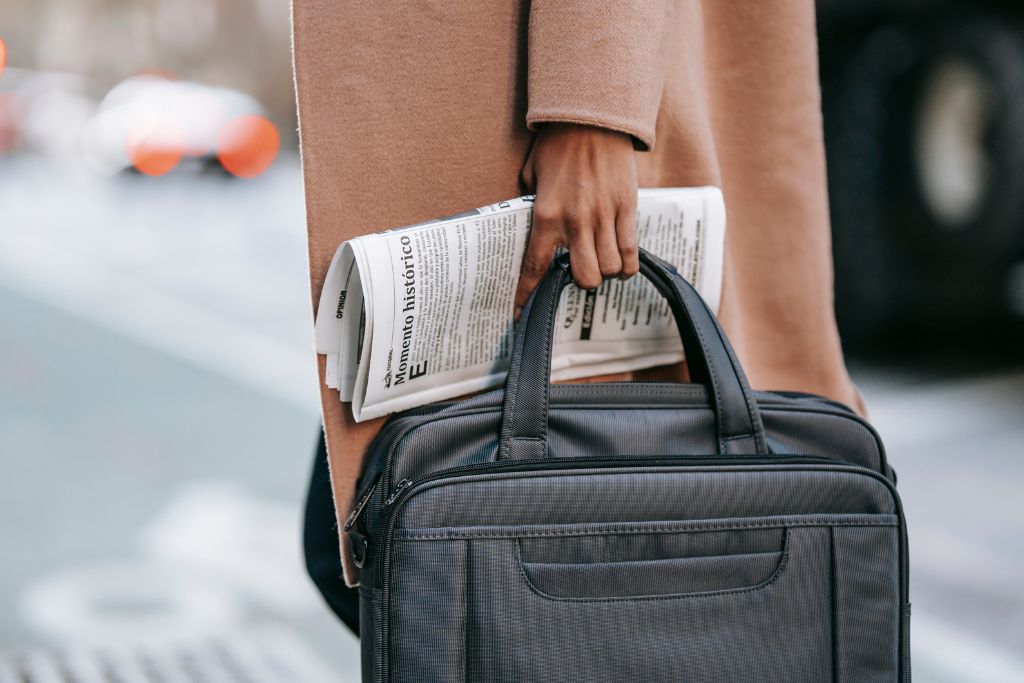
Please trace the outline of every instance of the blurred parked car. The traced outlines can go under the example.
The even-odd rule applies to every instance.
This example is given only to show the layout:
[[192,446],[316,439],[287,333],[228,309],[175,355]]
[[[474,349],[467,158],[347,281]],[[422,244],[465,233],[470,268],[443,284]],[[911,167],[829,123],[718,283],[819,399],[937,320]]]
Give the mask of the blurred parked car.
[[1021,282],[1011,282],[1024,253],[1024,7],[1018,3],[983,0],[973,2],[936,0],[819,0],[821,66],[836,271],[837,312],[845,340],[866,341],[897,324],[936,331],[944,321],[989,319],[1006,314]]
[[110,170],[132,170],[148,175],[162,175],[176,168],[219,169],[236,176],[251,177],[259,174],[274,160],[279,148],[279,135],[260,105],[254,98],[234,90],[169,79],[154,75],[142,75],[124,80],[109,91],[83,132],[84,149],[94,165]]

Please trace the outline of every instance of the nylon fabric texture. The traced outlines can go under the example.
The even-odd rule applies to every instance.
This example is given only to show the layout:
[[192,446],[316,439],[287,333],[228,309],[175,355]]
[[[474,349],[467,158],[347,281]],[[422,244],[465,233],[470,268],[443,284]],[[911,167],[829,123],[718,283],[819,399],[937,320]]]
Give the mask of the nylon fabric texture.
[[643,253],[645,278],[662,280],[656,289],[673,306],[687,353],[707,386],[658,382],[549,385],[551,327],[530,322],[549,318],[568,275],[565,263],[556,261],[522,314],[514,339],[508,385],[467,399],[442,402],[392,415],[371,446],[359,485],[359,504],[345,526],[352,561],[361,567],[359,593],[363,681],[761,681],[866,683],[910,681],[909,612],[906,526],[892,471],[877,433],[847,407],[813,395],[751,391],[727,339],[695,291],[670,267]]

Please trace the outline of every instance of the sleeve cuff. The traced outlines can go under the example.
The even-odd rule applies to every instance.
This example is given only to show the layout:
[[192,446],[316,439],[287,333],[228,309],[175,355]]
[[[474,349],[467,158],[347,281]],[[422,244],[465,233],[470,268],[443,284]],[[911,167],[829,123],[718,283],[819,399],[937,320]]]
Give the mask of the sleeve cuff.
[[598,127],[630,135],[633,141],[634,148],[638,151],[649,151],[653,149],[655,142],[655,131],[653,127],[639,126],[636,121],[616,117],[600,113],[575,110],[560,110],[556,108],[547,109],[532,109],[527,112],[526,123],[529,130],[536,131],[540,123],[568,123]]

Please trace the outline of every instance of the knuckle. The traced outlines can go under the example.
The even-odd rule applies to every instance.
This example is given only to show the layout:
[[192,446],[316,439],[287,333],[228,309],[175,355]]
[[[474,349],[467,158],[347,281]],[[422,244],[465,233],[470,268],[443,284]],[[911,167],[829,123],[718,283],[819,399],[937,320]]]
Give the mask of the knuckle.
[[537,251],[529,251],[526,256],[523,269],[526,274],[537,278],[545,272],[550,262],[550,258],[546,258],[543,254]]
[[582,212],[576,209],[570,209],[565,212],[562,218],[565,228],[567,234],[571,236],[578,236],[583,231],[585,224]]
[[616,240],[616,224],[614,211],[600,210],[594,214],[594,220],[595,232],[601,234],[603,238],[610,239],[613,244]]
[[620,253],[632,252],[636,251],[638,244],[638,231],[635,222],[635,217],[631,223],[629,219],[618,221],[616,228],[616,239]]
[[638,187],[636,182],[624,180],[618,184],[618,192],[615,194],[623,207],[631,204],[635,205],[638,199]]
[[601,258],[599,264],[600,271],[603,277],[611,277],[617,275],[621,272],[623,264],[622,260],[617,252],[611,251]]
[[620,206],[618,213],[620,217],[620,222],[626,229],[635,230],[637,223],[637,205],[635,201],[630,204]]
[[598,212],[602,217],[607,218],[613,221],[616,214],[622,205],[611,193],[604,193],[596,200],[595,205]]
[[536,278],[542,275],[546,266],[542,263],[540,259],[536,257],[528,257],[524,265],[524,273],[531,278]]
[[578,276],[574,273],[574,279],[577,285],[578,286],[583,289],[594,289],[600,286],[602,279],[598,274],[588,271],[579,273]]
[[549,224],[557,221],[560,213],[557,207],[549,203],[543,203],[538,202],[535,206],[533,212],[534,221],[540,224]]

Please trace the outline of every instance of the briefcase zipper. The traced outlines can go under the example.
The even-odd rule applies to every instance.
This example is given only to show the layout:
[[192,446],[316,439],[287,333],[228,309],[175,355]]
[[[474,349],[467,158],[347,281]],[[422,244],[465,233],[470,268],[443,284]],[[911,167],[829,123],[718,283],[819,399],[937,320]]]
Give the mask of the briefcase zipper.
[[[391,442],[385,457],[377,460],[361,479],[372,483],[363,486],[375,487],[381,478],[387,491],[393,459],[398,444],[406,433],[432,419],[436,419],[437,415],[464,402],[464,400],[451,399],[413,408],[394,414],[392,418],[421,418],[405,426],[398,438],[391,438],[392,432],[396,432],[401,425],[397,419],[388,420],[373,441],[379,442],[386,438]],[[782,399],[796,399],[804,401],[809,405],[817,405],[823,408],[838,410],[846,416],[859,422],[872,431],[871,426],[862,419],[847,405],[819,395],[805,392],[777,390],[754,392],[763,396],[758,401],[768,406],[778,406],[779,403],[771,401],[772,396]],[[606,384],[666,384],[659,380],[606,381]],[[491,410],[494,406],[479,406],[463,414],[474,414]],[[887,467],[884,450],[879,440],[880,453],[883,469]],[[359,491],[360,500],[366,491],[364,488]]]
[[567,469],[578,469],[580,465],[591,464],[603,467],[647,465],[686,465],[691,466],[714,465],[764,465],[811,464],[834,465],[864,471],[876,476],[882,476],[872,470],[824,456],[775,456],[754,455],[750,456],[641,456],[635,457],[607,456],[497,462],[467,464],[438,471],[413,479],[404,479],[399,482],[391,495],[385,500],[380,509],[384,516],[379,539],[375,544],[375,550],[384,548],[382,578],[389,574],[390,560],[388,550],[393,523],[399,506],[413,489],[435,480],[459,477],[477,472],[490,473],[520,472]]
[[403,489],[413,483],[411,479],[406,478],[399,481],[392,493],[384,503],[384,508],[390,507],[397,499]]
[[386,614],[387,630],[380,644],[384,680],[388,679],[390,664],[389,642],[392,632],[389,582],[391,565],[391,538],[399,504],[408,498],[414,489],[433,480],[457,477],[477,471],[496,472],[539,471],[555,469],[572,469],[571,465],[590,463],[610,466],[621,465],[628,466],[646,462],[661,465],[685,464],[693,466],[710,465],[759,465],[812,464],[830,465],[842,470],[860,473],[877,479],[889,489],[895,502],[900,536],[900,606],[908,602],[908,564],[907,535],[902,504],[894,485],[883,475],[870,469],[823,456],[755,456],[645,456],[626,458],[619,456],[570,458],[547,460],[476,463],[445,469],[414,479],[404,479],[399,482],[394,492],[385,502],[381,509],[385,516],[381,536],[375,544],[375,553],[383,549],[382,566],[376,573],[386,597],[384,604]]
[[[822,456],[768,456],[760,455],[720,457],[722,456],[638,456],[632,457],[614,456],[550,459],[527,462],[521,461],[474,463],[445,469],[414,479],[402,478],[381,505],[380,511],[384,512],[395,503],[405,488],[436,478],[444,478],[478,470],[497,472],[537,469],[560,469],[567,465],[586,463],[610,463],[625,464],[649,461],[664,462],[668,464],[694,464],[706,461],[710,464],[732,462],[749,463],[759,459],[765,464],[801,463],[806,464],[820,463],[843,464],[842,461]],[[373,493],[385,478],[385,472],[380,472],[360,497],[355,507],[346,520],[343,530],[350,531],[361,518]],[[360,530],[366,532],[361,525]]]
[[361,515],[363,510],[366,506],[381,480],[378,476],[367,489],[363,492],[352,511],[347,518],[343,527],[346,532],[350,531]]
[[[395,454],[400,443],[405,436],[414,429],[428,422],[436,419],[446,410],[457,406],[462,401],[438,402],[397,414],[406,417],[417,417],[422,418],[405,425],[403,429],[396,429],[393,436],[389,428],[397,423],[389,421],[374,440],[378,441],[385,436],[384,430],[388,430],[387,437],[391,442],[380,466],[375,466],[374,478],[379,477],[384,486],[385,493],[389,492]],[[782,401],[773,403],[770,399],[758,402],[766,407],[786,406],[786,399],[807,399],[807,405],[817,404],[822,408],[837,411],[847,418],[861,423],[873,433],[872,427],[844,404],[813,394],[791,391],[765,391],[761,395],[775,395]],[[494,406],[480,406],[464,412],[455,411],[458,416],[469,415],[492,411]],[[880,463],[883,469],[888,467],[884,450],[879,439]]]
[[[500,466],[504,463],[493,462],[475,463],[446,469],[415,479],[404,478],[397,483],[391,493],[381,505],[380,511],[384,512],[395,503],[404,489],[412,484],[439,477],[456,476],[461,472],[482,469],[489,471],[511,471],[507,468]],[[604,463],[609,462],[635,463],[650,460],[691,462],[691,459],[707,460],[708,456],[640,456],[629,458],[618,456],[571,458],[537,461],[536,464],[548,463],[565,463],[576,464],[590,462]],[[354,508],[345,521],[344,528],[346,532],[350,531],[361,518],[374,492],[383,479],[384,472],[380,472],[361,495]],[[812,457],[818,461],[833,463],[842,462],[831,458],[816,456],[798,456],[808,463]],[[518,461],[510,461],[506,465],[518,467],[525,464],[535,464]],[[780,462],[783,456],[767,456],[772,462]],[[765,455],[739,457],[765,459]],[[722,462],[726,458],[718,458],[715,462]],[[360,530],[365,532],[361,525]]]
[[[423,484],[436,480],[457,477],[477,472],[492,473],[571,469],[588,464],[604,467],[647,465],[688,465],[693,466],[708,465],[753,464],[816,464],[845,465],[842,461],[820,456],[709,456],[641,456],[635,457],[605,456],[536,460],[524,460],[467,464],[441,470],[413,479],[402,479],[389,497],[381,504],[380,511],[384,517],[379,538],[373,542],[374,552],[383,551],[383,571],[378,574],[383,581],[390,571],[389,541],[396,511],[409,492]],[[362,515],[357,515],[352,524]]]

